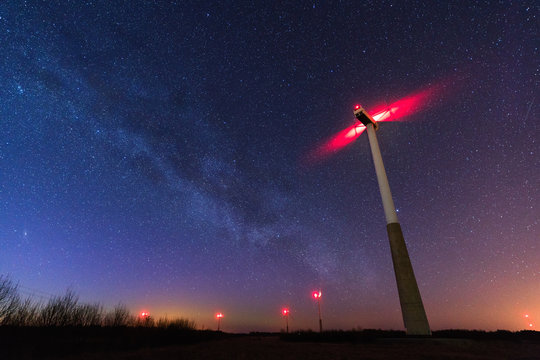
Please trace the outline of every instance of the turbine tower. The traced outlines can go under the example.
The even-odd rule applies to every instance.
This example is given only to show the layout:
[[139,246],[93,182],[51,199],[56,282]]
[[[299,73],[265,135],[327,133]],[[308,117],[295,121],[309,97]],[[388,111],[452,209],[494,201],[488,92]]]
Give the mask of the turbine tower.
[[355,106],[354,115],[362,124],[366,126],[372,155],[387,223],[387,229],[398,290],[404,325],[406,329],[407,335],[431,335],[431,332],[414,273],[394,204],[376,135],[378,124],[360,105]]

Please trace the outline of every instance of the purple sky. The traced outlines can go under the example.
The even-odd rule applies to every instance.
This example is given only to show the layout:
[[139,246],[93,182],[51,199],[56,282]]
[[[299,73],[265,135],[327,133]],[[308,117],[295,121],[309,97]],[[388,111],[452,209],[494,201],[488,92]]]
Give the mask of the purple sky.
[[291,329],[317,329],[317,308],[310,291],[321,288],[324,328],[403,328],[382,207],[366,134],[324,161],[306,166],[301,160],[320,144],[356,122],[351,109],[358,102],[368,109],[388,104],[441,83],[445,90],[403,121],[381,123],[378,137],[399,217],[432,328],[508,329],[539,328],[540,314],[539,179],[539,94],[538,7],[534,1],[506,2],[361,2],[244,2],[136,1],[0,2],[0,273],[19,283],[22,294],[43,302],[72,288],[83,301],[100,302],[109,308],[121,301],[134,311],[148,310],[151,315],[184,316],[195,320],[200,327],[216,327],[215,313],[222,310],[224,331],[278,330],[285,325],[280,313],[283,306],[291,307]]

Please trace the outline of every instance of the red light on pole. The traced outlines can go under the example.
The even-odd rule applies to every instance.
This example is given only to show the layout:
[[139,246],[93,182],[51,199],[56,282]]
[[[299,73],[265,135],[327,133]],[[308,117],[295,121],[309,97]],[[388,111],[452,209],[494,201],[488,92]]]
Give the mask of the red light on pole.
[[151,319],[148,311],[141,311],[139,314],[139,318],[138,320],[139,324],[148,325],[150,324]]
[[321,312],[320,299],[322,295],[322,293],[319,289],[319,291],[316,291],[312,292],[312,294],[313,298],[317,300],[318,307],[319,323],[320,332],[322,333],[322,321]]
[[284,308],[282,311],[283,316],[285,317],[286,323],[286,333],[290,332],[289,331],[288,321],[289,317],[290,311],[288,308]]
[[289,314],[289,310],[287,309],[283,309],[282,312],[283,315],[286,316]]
[[217,321],[218,319],[218,324],[217,331],[220,331],[221,319],[225,316],[221,313],[217,313],[216,315]]

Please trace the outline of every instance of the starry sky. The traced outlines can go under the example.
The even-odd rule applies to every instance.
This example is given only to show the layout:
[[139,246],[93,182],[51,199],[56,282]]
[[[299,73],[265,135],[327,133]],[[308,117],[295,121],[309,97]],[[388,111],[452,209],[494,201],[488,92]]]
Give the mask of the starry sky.
[[153,316],[188,317],[207,329],[216,327],[215,312],[222,311],[224,331],[277,331],[284,326],[281,307],[291,308],[290,329],[318,329],[317,308],[310,292],[321,288],[323,327],[403,329],[383,211],[366,133],[329,156],[313,159],[313,150],[356,122],[351,110],[358,102],[370,110],[427,90],[433,94],[419,109],[397,121],[381,123],[377,133],[394,200],[432,329],[540,329],[540,196],[538,4],[533,1],[309,1],[46,1],[0,1],[0,273],[19,283],[22,294],[43,302],[72,288],[85,302],[100,302],[110,308],[121,301],[135,312],[146,310]]

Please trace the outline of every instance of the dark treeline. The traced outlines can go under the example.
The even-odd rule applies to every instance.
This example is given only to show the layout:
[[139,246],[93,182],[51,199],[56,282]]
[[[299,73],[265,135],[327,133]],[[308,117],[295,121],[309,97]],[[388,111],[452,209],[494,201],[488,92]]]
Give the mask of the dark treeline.
[[[367,329],[347,331],[337,330],[325,331],[321,333],[310,331],[299,331],[288,333],[227,334],[222,332],[197,330],[194,321],[181,318],[171,320],[164,318],[156,320],[149,317],[143,319],[134,315],[123,305],[119,305],[107,311],[100,303],[90,304],[81,303],[75,293],[67,291],[65,295],[51,298],[48,302],[35,302],[20,296],[17,285],[7,277],[0,275],[0,350],[0,359],[25,359],[76,356],[85,353],[113,353],[120,351],[183,344],[188,344],[219,339],[247,336],[255,337],[278,336],[283,342],[306,343],[337,343],[370,344],[411,340],[403,331]],[[492,332],[477,330],[444,330],[433,332],[433,336],[418,340],[429,341],[444,338],[467,339],[480,342],[507,341],[525,344],[540,343],[540,333],[535,331],[525,331],[513,332],[501,330]]]
[[84,353],[99,352],[111,352],[177,344],[186,344],[226,337],[227,335],[220,332],[196,330],[196,322],[183,318],[169,319],[165,318],[155,319],[149,317],[141,318],[131,313],[126,306],[120,304],[107,311],[100,303],[88,304],[82,303],[73,291],[67,291],[65,295],[52,298],[45,302],[38,302],[23,298],[18,291],[18,286],[8,277],[0,275],[0,359],[26,359],[74,356]]
[[140,318],[132,314],[125,305],[119,304],[110,310],[106,310],[100,303],[89,304],[79,302],[78,296],[72,291],[68,290],[65,295],[54,297],[45,303],[35,302],[30,299],[24,299],[20,294],[17,286],[10,278],[0,275],[0,326],[23,327],[144,327],[172,328],[186,330],[195,330],[196,326],[193,321],[182,318],[173,319],[161,318],[156,320],[151,317]]

